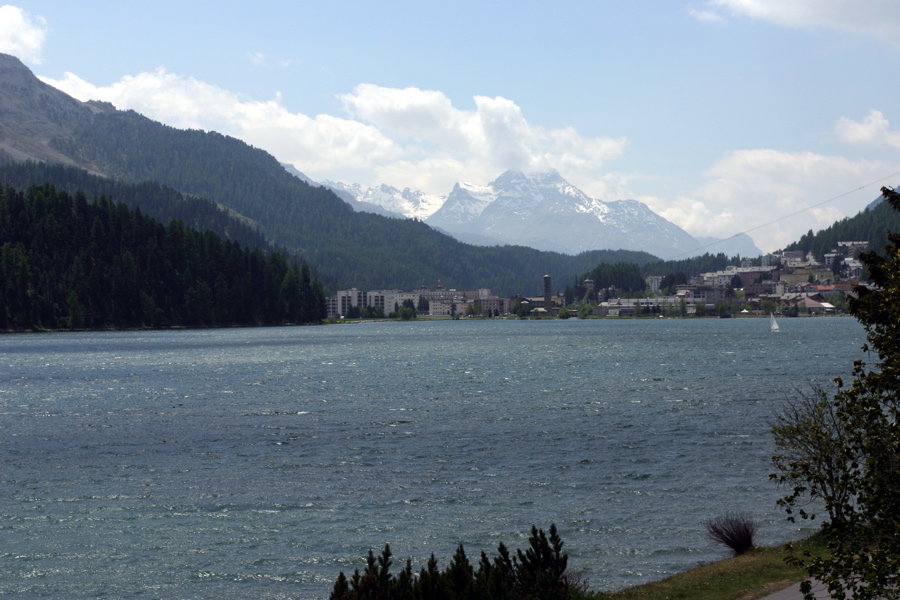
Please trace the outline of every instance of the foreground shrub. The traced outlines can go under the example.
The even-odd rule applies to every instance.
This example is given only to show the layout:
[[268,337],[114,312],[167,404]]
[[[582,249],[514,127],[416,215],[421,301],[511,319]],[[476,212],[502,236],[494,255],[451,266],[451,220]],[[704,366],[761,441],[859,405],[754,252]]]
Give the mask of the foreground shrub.
[[741,555],[753,548],[758,527],[751,517],[743,513],[734,513],[730,512],[706,522],[707,536],[715,543],[729,548],[735,556]]
[[573,600],[584,596],[584,584],[570,585],[570,579],[566,571],[568,558],[562,551],[563,543],[554,524],[550,526],[549,535],[533,526],[528,549],[511,554],[502,542],[498,547],[498,555],[492,560],[482,551],[477,570],[470,563],[461,544],[446,569],[441,571],[433,554],[425,567],[417,575],[413,574],[411,561],[396,575],[389,573],[392,562],[390,548],[387,544],[378,558],[370,549],[363,574],[357,569],[349,580],[341,571],[330,596],[330,600],[410,600],[417,599],[444,600]]

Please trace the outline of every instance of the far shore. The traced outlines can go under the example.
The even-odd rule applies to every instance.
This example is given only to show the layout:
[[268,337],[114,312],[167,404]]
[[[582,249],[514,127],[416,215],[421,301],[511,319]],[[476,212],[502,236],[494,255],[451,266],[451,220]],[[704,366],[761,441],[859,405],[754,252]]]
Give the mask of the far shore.
[[[557,316],[535,316],[521,317],[510,315],[495,317],[471,316],[461,316],[457,319],[449,316],[437,316],[423,315],[409,320],[385,318],[357,318],[351,319],[335,318],[316,323],[269,325],[252,325],[244,324],[207,326],[185,326],[179,325],[163,327],[132,327],[118,328],[114,327],[92,328],[68,328],[54,329],[44,328],[0,329],[0,335],[6,334],[43,333],[111,332],[132,331],[136,332],[151,331],[177,331],[256,328],[307,327],[311,326],[374,323],[400,323],[461,320],[466,321],[476,320],[480,321],[513,320],[551,321],[562,320],[640,320],[644,321],[667,320],[720,319],[714,315],[699,317],[692,315],[683,317],[662,315],[650,316],[589,316],[584,318],[572,317],[561,319]],[[842,312],[841,314],[808,314],[795,317],[782,317],[786,320],[816,318],[852,317],[853,316]],[[768,314],[749,314],[747,315],[735,315],[729,318],[742,319],[754,319],[769,318]]]

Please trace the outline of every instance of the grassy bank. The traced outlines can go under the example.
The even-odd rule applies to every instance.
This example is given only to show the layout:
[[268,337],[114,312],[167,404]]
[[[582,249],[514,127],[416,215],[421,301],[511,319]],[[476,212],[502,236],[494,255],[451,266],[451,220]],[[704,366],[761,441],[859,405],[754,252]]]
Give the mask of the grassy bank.
[[[598,592],[588,596],[594,600],[756,600],[805,579],[804,572],[786,565],[784,561],[786,546],[771,548],[757,548],[741,556],[704,565],[662,580],[611,593]],[[815,555],[824,552],[824,547],[815,536],[809,540],[794,544],[797,552],[808,549]]]

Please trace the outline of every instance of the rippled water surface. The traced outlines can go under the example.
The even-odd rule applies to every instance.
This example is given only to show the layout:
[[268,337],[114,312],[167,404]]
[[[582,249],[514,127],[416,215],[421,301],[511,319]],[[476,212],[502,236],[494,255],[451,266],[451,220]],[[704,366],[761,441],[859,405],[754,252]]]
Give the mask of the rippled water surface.
[[771,447],[766,420],[793,389],[848,374],[863,342],[863,329],[851,318],[782,319],[780,334],[770,334],[765,319],[423,322],[358,324],[322,327],[163,332],[78,333],[0,336],[0,592],[3,598],[107,598],[225,599],[326,598],[339,571],[360,566],[367,551],[390,543],[396,558],[421,567],[433,551],[444,566],[461,542],[471,557],[500,543],[523,548],[530,526],[558,525],[574,569],[583,570],[593,589],[616,588],[664,576],[724,555],[704,538],[702,522],[729,509],[746,509],[760,521],[762,542],[777,543],[799,535],[773,506],[779,492],[768,480]]

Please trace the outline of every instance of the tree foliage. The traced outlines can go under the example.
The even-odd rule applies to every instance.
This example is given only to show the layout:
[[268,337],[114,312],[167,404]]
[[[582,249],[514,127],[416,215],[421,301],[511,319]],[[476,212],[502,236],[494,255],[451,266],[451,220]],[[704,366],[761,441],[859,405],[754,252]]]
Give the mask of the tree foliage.
[[562,552],[563,543],[555,526],[551,525],[548,534],[532,526],[528,549],[511,554],[502,542],[498,547],[498,555],[491,560],[484,551],[476,569],[470,562],[461,544],[445,570],[439,570],[437,561],[433,554],[426,565],[414,576],[410,560],[397,574],[391,574],[392,554],[388,544],[378,557],[370,550],[366,559],[366,566],[362,573],[357,569],[349,579],[341,572],[333,587],[329,600],[410,600],[417,599],[440,600],[563,600],[583,597],[584,589],[571,585],[567,573],[568,556]]
[[[820,497],[831,518],[820,527],[830,552],[826,557],[791,556],[792,562],[806,568],[809,575],[824,582],[834,597],[850,596],[862,600],[896,597],[898,589],[897,575],[900,570],[900,404],[900,234],[889,232],[883,252],[867,251],[860,258],[868,268],[871,287],[857,286],[857,297],[850,301],[849,310],[865,327],[868,339],[862,350],[878,355],[878,363],[871,369],[861,360],[855,361],[852,383],[847,387],[839,377],[834,397],[819,396],[808,409],[789,418],[790,424],[799,428],[795,435],[778,438],[779,428],[774,429],[782,454],[776,457],[777,478],[794,485],[793,492],[781,500],[792,519],[796,508],[801,507],[800,518],[815,517],[801,508],[810,497]],[[900,194],[884,187],[883,193],[894,210],[900,211]],[[813,598],[807,581],[804,590],[807,598]]]
[[89,202],[83,192],[72,195],[48,184],[31,186],[24,192],[0,185],[0,329],[253,325],[313,322],[325,318],[325,293],[305,265],[290,264],[283,254],[247,248],[207,230],[201,233],[176,220],[164,225],[136,210],[103,196]]
[[773,456],[773,463],[779,471],[770,478],[792,490],[790,495],[777,501],[783,506],[792,520],[797,516],[811,519],[814,515],[812,507],[816,501],[821,501],[831,522],[843,520],[843,507],[847,494],[840,480],[843,468],[842,455],[847,443],[846,424],[839,418],[836,405],[827,389],[814,383],[810,391],[798,390],[795,397],[789,399],[773,420],[771,427],[778,454]]

